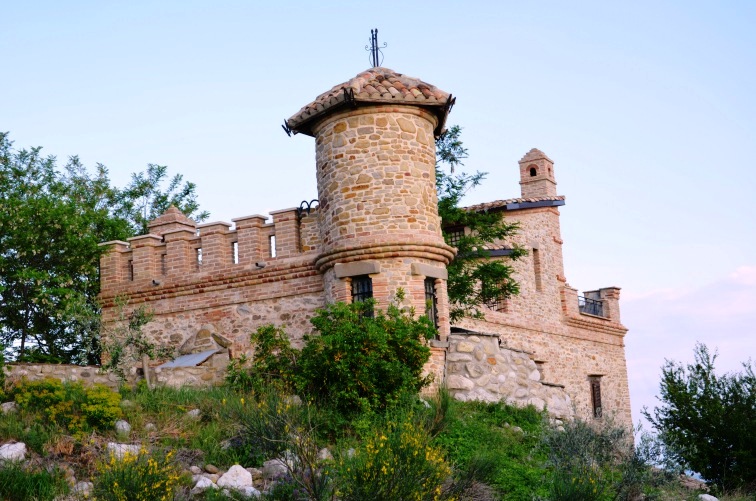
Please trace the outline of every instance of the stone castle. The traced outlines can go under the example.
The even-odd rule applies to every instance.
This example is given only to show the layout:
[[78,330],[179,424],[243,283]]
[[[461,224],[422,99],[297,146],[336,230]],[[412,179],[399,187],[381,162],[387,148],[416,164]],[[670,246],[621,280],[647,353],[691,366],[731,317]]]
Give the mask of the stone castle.
[[[406,292],[406,304],[420,314],[428,309],[438,328],[438,338],[431,341],[432,356],[427,369],[459,399],[502,400],[548,408],[552,415],[563,418],[575,415],[588,419],[612,415],[620,422],[630,425],[630,406],[623,338],[627,330],[620,322],[619,288],[609,287],[579,294],[565,280],[559,219],[564,197],[557,195],[553,161],[537,149],[530,150],[519,162],[521,197],[471,206],[469,210],[502,212],[509,221],[521,224],[514,241],[491,247],[491,259],[507,259],[508,246],[515,242],[529,251],[527,256],[513,263],[521,294],[487,306],[484,320],[467,319],[450,325],[445,266],[455,257],[454,238],[470,229],[446,228],[451,246],[443,239],[435,186],[435,140],[441,133],[454,100],[451,95],[423,81],[377,66],[324,93],[285,122],[285,131],[315,138],[318,203],[271,212],[270,217],[255,215],[198,225],[173,207],[149,224],[150,234],[104,244],[108,249],[101,261],[103,319],[106,325],[118,320],[117,297],[127,297],[129,309],[145,305],[155,315],[144,331],[155,341],[177,347],[193,367],[188,382],[216,379],[229,359],[253,351],[248,334],[267,323],[284,326],[296,346],[311,329],[309,320],[325,303],[373,298],[384,309],[399,287]],[[155,368],[159,380],[168,381],[168,364]]]

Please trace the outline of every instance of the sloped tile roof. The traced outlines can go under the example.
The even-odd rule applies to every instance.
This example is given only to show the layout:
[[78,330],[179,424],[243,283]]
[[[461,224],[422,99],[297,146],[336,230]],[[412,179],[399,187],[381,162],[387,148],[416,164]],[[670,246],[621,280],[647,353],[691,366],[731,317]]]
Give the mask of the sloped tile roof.
[[[529,198],[516,198],[487,202],[465,207],[464,210],[478,212],[487,211],[495,209],[514,210],[521,208],[527,208],[533,204],[544,202],[564,202],[566,198],[562,195],[560,196]],[[521,205],[525,205],[525,207],[518,207]],[[564,205],[562,204],[553,204],[556,205]]]
[[437,135],[442,131],[446,117],[454,99],[450,94],[419,79],[408,76],[383,67],[375,67],[364,71],[348,81],[335,86],[304,107],[285,122],[293,132],[311,135],[311,128],[313,120],[325,114],[329,111],[350,104],[357,107],[360,103],[375,103],[410,104],[434,109],[439,119],[439,124],[435,131]]

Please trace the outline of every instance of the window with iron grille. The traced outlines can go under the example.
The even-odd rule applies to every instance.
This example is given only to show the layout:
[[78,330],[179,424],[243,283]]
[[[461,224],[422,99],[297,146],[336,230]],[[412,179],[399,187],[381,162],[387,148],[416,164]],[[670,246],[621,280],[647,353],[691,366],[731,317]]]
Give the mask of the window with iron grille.
[[438,328],[438,309],[437,297],[435,287],[435,278],[427,277],[424,282],[426,309],[426,314],[433,323],[436,328]]
[[601,387],[601,380],[600,376],[598,377],[589,377],[590,385],[591,397],[593,413],[593,418],[602,418]]
[[[355,276],[351,278],[351,290],[353,303],[362,302],[373,297],[372,280],[368,275],[361,275],[359,276]],[[373,316],[371,314],[367,316]]]
[[502,313],[506,313],[509,309],[509,298],[499,297],[487,303],[486,302],[486,306],[490,309],[494,311]]
[[452,246],[457,247],[460,241],[465,235],[465,231],[464,227],[456,227],[452,228],[445,229],[446,239],[447,237],[447,243]]

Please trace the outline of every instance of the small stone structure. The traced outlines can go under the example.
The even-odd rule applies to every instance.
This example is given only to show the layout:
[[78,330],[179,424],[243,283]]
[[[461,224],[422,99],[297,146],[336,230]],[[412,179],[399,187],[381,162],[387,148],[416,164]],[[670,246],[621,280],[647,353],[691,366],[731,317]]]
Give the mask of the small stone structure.
[[572,401],[562,385],[543,382],[541,372],[529,353],[500,347],[499,335],[478,333],[459,334],[451,333],[446,366],[446,385],[453,397],[460,401],[477,400],[489,402],[505,401],[510,404],[522,406],[531,405],[540,410],[546,407],[553,418],[564,420],[575,416]]
[[[405,305],[434,318],[439,337],[431,342],[432,356],[425,370],[435,376],[435,383],[451,385],[457,398],[545,403],[553,414],[566,415],[569,406],[582,418],[593,419],[612,413],[618,422],[631,426],[624,339],[627,329],[620,323],[619,287],[608,287],[584,293],[584,299],[567,282],[564,269],[559,210],[566,200],[557,194],[554,162],[540,150],[532,149],[519,161],[520,197],[474,205],[467,210],[497,212],[521,226],[512,242],[494,242],[489,259],[507,259],[513,243],[528,250],[528,255],[513,264],[521,295],[486,306],[483,319],[464,319],[453,326],[481,334],[465,339],[450,334],[446,265],[455,257],[454,238],[446,244],[437,210],[434,139],[441,135],[454,100],[450,94],[421,80],[380,67],[366,71],[318,96],[284,123],[286,132],[314,137],[318,202],[271,212],[270,217],[255,215],[198,225],[173,208],[149,224],[149,233],[121,242],[108,242],[101,263],[101,301],[105,328],[119,321],[118,297],[127,297],[129,309],[145,306],[155,315],[143,330],[152,341],[179,347],[184,355],[215,348],[223,361],[253,352],[248,336],[265,323],[284,327],[296,347],[311,330],[310,319],[324,304],[370,296],[384,309],[400,287],[405,293]],[[216,372],[187,370],[187,381],[210,381]],[[157,381],[177,385],[182,379],[157,371]],[[462,227],[445,229],[451,237],[471,231]],[[461,359],[486,352],[485,362]],[[221,359],[204,364],[220,369]]]

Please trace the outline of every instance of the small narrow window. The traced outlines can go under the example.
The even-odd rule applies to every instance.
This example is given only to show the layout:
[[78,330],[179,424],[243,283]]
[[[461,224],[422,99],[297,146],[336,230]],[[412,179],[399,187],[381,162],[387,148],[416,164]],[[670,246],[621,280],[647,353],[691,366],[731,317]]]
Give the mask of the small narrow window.
[[129,281],[133,281],[134,279],[134,271],[133,260],[128,260],[127,266],[128,276]]
[[541,261],[540,254],[538,249],[532,249],[533,257],[534,274],[535,284],[535,288],[537,292],[542,292],[542,278]]
[[233,242],[232,245],[232,260],[233,264],[238,264],[239,262],[239,255],[238,242]]
[[[351,277],[351,286],[352,302],[354,303],[363,302],[373,297],[372,279],[367,275],[362,275],[358,276]],[[372,311],[363,313],[365,316],[372,317]]]
[[271,235],[269,238],[269,253],[270,257],[276,257],[276,239],[275,235]]
[[202,252],[202,248],[201,247],[196,249],[196,255],[197,263],[198,267],[201,267],[203,260]]
[[591,397],[593,414],[593,418],[602,418],[601,387],[601,376],[593,376],[589,378],[590,384]]
[[426,314],[436,328],[438,328],[438,305],[434,278],[427,277],[424,282],[426,309]]
[[167,255],[165,254],[161,254],[161,273],[164,277],[167,273]]
[[529,172],[529,173],[531,177],[535,177],[537,174],[537,169],[534,167],[530,167]]

